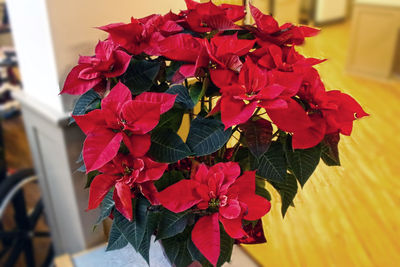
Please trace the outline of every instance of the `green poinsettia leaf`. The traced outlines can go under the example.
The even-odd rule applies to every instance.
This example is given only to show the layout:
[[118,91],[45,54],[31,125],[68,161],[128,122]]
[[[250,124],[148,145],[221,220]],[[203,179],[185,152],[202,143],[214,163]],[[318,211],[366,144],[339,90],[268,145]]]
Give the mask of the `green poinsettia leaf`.
[[283,217],[284,217],[289,207],[289,206],[295,206],[293,205],[293,201],[296,195],[298,190],[298,186],[297,181],[295,176],[289,173],[288,172],[283,182],[270,182],[273,187],[277,190],[281,197],[282,203],[281,212]]
[[266,188],[266,181],[264,179],[257,177],[256,178],[256,189],[255,193],[258,195],[263,197],[269,201],[271,201],[271,196],[267,189]]
[[147,209],[150,205],[148,201],[141,198],[136,200],[134,220],[132,221],[127,220],[126,218],[115,209],[113,213],[114,217],[114,222],[117,228],[134,248],[138,251],[146,232],[147,224]]
[[118,250],[124,247],[128,244],[128,242],[121,232],[119,230],[113,221],[109,235],[108,245],[107,246],[106,251]]
[[179,108],[174,108],[160,116],[160,120],[156,128],[157,129],[165,128],[169,128],[176,132],[178,131],[181,125],[184,113],[184,110],[183,110]]
[[245,123],[240,125],[240,128],[242,131],[249,149],[254,156],[258,158],[262,156],[268,149],[272,141],[272,129],[273,131],[272,125],[269,121],[261,118],[257,118],[256,120],[250,120]]
[[193,261],[197,261],[204,264],[205,263],[206,263],[210,264],[206,258],[204,256],[198,249],[194,244],[190,237],[187,241],[187,248],[191,256]]
[[287,165],[286,161],[285,152],[283,146],[280,142],[272,142],[267,152],[262,155],[259,159],[255,158],[252,158],[252,168],[257,170],[256,174],[270,182],[284,182],[285,180],[287,169]]
[[[83,115],[95,109],[101,108],[100,107],[101,99],[99,94],[98,94],[92,89],[91,89],[78,98],[78,99],[75,104],[74,108],[72,112],[72,115]],[[70,124],[74,122],[75,121],[71,116],[70,123]]]
[[173,85],[165,92],[169,94],[177,95],[175,102],[176,103],[177,103],[185,109],[192,109],[195,105],[190,96],[189,93],[188,89],[185,86],[181,85]]
[[111,191],[107,193],[100,205],[100,214],[95,224],[98,225],[110,215],[115,205],[113,198],[113,192]]
[[190,230],[188,227],[184,232],[173,237],[162,240],[162,244],[164,248],[166,254],[170,261],[177,267],[186,267],[192,263],[192,259],[191,255],[188,250],[187,245],[187,241],[190,237]]
[[191,123],[190,129],[186,143],[195,154],[197,156],[208,155],[218,150],[223,146],[224,146],[229,139],[231,135],[232,131],[231,129],[224,130],[225,126],[220,120],[213,118],[204,118],[198,115]]
[[309,178],[315,170],[319,163],[321,155],[321,145],[314,146],[316,147],[305,149],[296,149],[294,150],[290,147],[286,149],[286,155],[288,162],[288,164],[293,173],[301,185],[303,187]]
[[251,162],[252,164],[251,158],[251,154],[250,150],[246,147],[244,147],[240,146],[233,160],[234,161],[238,162],[240,166],[242,171],[246,171],[251,169]]
[[149,212],[147,218],[147,225],[145,233],[142,241],[139,247],[138,251],[146,261],[149,265],[149,256],[151,241],[151,237],[154,233],[160,221],[160,212]]
[[183,232],[187,226],[190,215],[188,212],[176,213],[170,211],[166,209],[165,208],[161,214],[161,220],[159,225],[158,232],[156,238],[157,240],[161,239],[165,239],[176,235]]
[[132,59],[130,64],[128,68],[125,73],[121,77],[121,82],[125,85],[131,90],[132,94],[137,95],[143,92],[147,91],[155,84],[155,80],[160,70],[161,63],[157,61],[143,60]]
[[167,128],[163,128],[154,131],[151,136],[152,143],[150,149],[148,153],[155,159],[161,162],[172,163],[182,159],[188,156],[192,153],[190,149],[182,140],[180,136],[171,129]]
[[223,229],[223,227],[224,226],[220,225],[220,255],[217,264],[217,266],[221,266],[227,262],[230,262],[231,260],[232,250],[233,252],[234,239],[229,236]]
[[338,144],[340,140],[340,136],[339,133],[336,133],[332,134],[326,135],[324,139],[321,144],[322,148],[321,154],[321,158],[327,166],[339,166],[341,165],[340,161],[338,148]]
[[193,84],[189,87],[189,94],[191,98],[194,105],[196,105],[204,95],[205,92],[204,92],[202,84],[203,83],[197,82]]

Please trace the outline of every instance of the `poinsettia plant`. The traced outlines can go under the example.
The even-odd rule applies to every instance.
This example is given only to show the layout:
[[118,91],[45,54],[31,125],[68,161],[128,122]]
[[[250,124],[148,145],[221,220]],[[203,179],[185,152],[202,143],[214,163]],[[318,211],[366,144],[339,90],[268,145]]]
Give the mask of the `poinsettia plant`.
[[[196,261],[204,265],[220,266],[230,260],[234,243],[256,244],[265,242],[261,217],[269,212],[271,197],[265,186],[267,182],[280,193],[282,205],[281,212],[284,217],[298,190],[298,182],[303,187],[322,159],[329,166],[340,165],[338,147],[340,134],[351,135],[353,120],[367,115],[351,96],[336,90],[327,90],[314,66],[325,60],[304,57],[296,51],[296,46],[303,44],[305,38],[317,35],[318,29],[290,24],[279,25],[272,16],[263,14],[256,7],[249,5],[255,25],[243,25],[241,21],[245,15],[245,7],[225,4],[216,7],[212,2],[202,3],[186,0],[187,9],[178,14],[154,15],[124,23],[111,24],[98,28],[110,34],[107,39],[97,44],[94,56],[80,56],[78,64],[67,76],[62,93],[80,95],[72,114],[73,119],[86,135],[82,153],[84,165],[80,168],[87,173],[90,192],[88,209],[101,208],[98,223],[108,217],[113,219],[108,246],[109,250],[121,248],[130,243],[148,262],[151,235],[160,241],[169,260],[176,266],[186,266]],[[188,133],[184,133],[185,119],[188,124]]]

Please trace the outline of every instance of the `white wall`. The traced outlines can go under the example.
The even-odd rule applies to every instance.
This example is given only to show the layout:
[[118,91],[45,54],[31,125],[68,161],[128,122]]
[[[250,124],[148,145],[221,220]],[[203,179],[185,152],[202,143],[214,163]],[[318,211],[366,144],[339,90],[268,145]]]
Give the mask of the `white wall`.
[[8,0],[7,5],[11,24],[14,43],[16,49],[25,93],[34,98],[35,98],[56,111],[62,112],[61,98],[58,95],[58,74],[56,70],[55,59],[50,32],[46,6],[44,0]]
[[116,1],[108,0],[47,0],[47,4],[49,12],[50,24],[57,64],[57,72],[60,78],[60,84],[62,84],[69,70],[76,64],[79,54],[85,55],[89,55],[93,54],[95,45],[99,39],[104,39],[107,34],[93,27],[101,26],[115,22],[129,22],[131,16],[136,17],[143,17],[155,13],[166,13],[170,10],[177,12],[181,9],[187,9],[184,0],[120,0]]
[[64,106],[61,98],[58,94],[69,71],[77,62],[79,54],[91,56],[94,52],[94,47],[98,40],[107,37],[104,33],[94,27],[116,22],[129,22],[131,16],[138,17],[148,16],[152,13],[166,13],[171,9],[176,12],[186,8],[184,0],[120,0],[116,1],[106,0],[7,0],[15,46],[17,50],[23,83],[25,92],[56,111],[70,110],[72,101],[64,96]]
[[339,19],[345,18],[347,11],[347,4],[348,0],[318,0],[316,1],[315,12],[315,21],[318,23],[322,23],[331,21]]
[[356,3],[369,4],[380,5],[389,6],[400,7],[400,0],[357,0],[355,1]]

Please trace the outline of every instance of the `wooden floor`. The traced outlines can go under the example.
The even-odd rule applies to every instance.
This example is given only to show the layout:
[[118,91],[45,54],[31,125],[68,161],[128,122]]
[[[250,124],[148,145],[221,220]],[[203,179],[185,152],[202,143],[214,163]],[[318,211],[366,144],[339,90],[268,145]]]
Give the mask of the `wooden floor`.
[[339,89],[354,96],[371,116],[355,123],[354,131],[351,137],[343,137],[340,146],[342,167],[327,167],[321,164],[304,189],[300,191],[295,201],[296,208],[290,208],[284,221],[280,215],[280,199],[275,191],[273,195],[272,211],[264,218],[267,244],[246,247],[247,251],[251,254],[264,266],[400,266],[400,106],[400,82],[382,82],[351,76],[345,73],[345,63],[347,52],[350,25],[347,23],[323,28],[319,36],[309,40],[302,50],[309,56],[329,58],[318,68],[328,89]]

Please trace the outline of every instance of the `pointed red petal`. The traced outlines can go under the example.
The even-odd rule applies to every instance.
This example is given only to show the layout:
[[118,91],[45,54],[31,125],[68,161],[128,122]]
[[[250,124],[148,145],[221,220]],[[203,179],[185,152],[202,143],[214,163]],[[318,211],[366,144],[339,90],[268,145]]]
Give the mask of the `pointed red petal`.
[[126,87],[123,83],[119,82],[118,83],[118,84],[114,86],[110,92],[102,101],[101,105],[102,109],[109,109],[115,112],[116,113],[120,110],[124,103],[132,99],[132,95],[131,92],[128,87]]
[[245,195],[241,195],[239,200],[240,202],[244,202],[247,206],[248,207],[247,214],[245,214],[244,219],[252,221],[255,220],[259,219],[269,212],[271,207],[271,205],[269,201],[262,197],[258,195],[254,194],[243,194]]
[[84,80],[79,78],[79,74],[82,73],[80,72],[89,66],[86,64],[82,64],[75,66],[70,72],[65,81],[64,86],[60,94],[64,94],[65,93],[73,95],[81,95],[88,91],[89,90],[94,87],[102,81],[102,78],[97,78],[90,80]]
[[220,233],[218,217],[218,213],[214,213],[213,215],[205,216],[199,219],[195,225],[192,231],[192,240],[195,245],[199,250],[207,259],[212,264],[216,267],[220,253]]
[[151,145],[151,138],[149,134],[141,135],[132,134],[131,136],[124,134],[123,137],[124,144],[125,144],[132,155],[132,156],[137,157],[141,157],[145,155],[148,151]]
[[115,185],[115,189],[113,197],[115,204],[116,209],[126,218],[131,221],[133,220],[132,198],[132,195],[129,186],[122,182],[117,182]]
[[164,190],[159,193],[158,198],[161,204],[166,208],[176,213],[184,211],[192,207],[201,201],[201,199],[198,195],[195,190],[199,183],[192,180],[182,180],[168,187]]
[[236,179],[235,183],[229,188],[228,192],[238,195],[244,194],[251,193],[255,193],[255,171],[246,171],[240,177]]
[[223,225],[224,228],[228,235],[235,239],[237,238],[241,238],[247,235],[245,231],[243,230],[242,225],[242,218],[232,219],[226,219],[220,216],[219,220],[220,220]]
[[97,208],[104,198],[115,182],[115,177],[110,175],[102,174],[100,174],[95,177],[90,186],[89,197],[88,210],[94,209]]
[[96,131],[89,133],[84,142],[83,151],[83,157],[86,168],[87,173],[94,170],[98,169],[108,162],[112,160],[116,156],[119,149],[122,138],[122,133],[114,133],[113,131],[106,129],[97,129]]
[[159,205],[161,204],[158,199],[158,192],[153,182],[151,181],[149,182],[141,183],[140,186],[142,194],[149,200],[152,205]]
[[305,38],[306,37],[311,37],[317,35],[320,31],[319,29],[306,26],[300,26],[299,28],[302,32]]
[[273,123],[277,125],[279,129],[289,132],[293,132],[309,127],[312,123],[304,109],[294,100],[288,98],[288,108],[284,109],[267,109],[267,112]]
[[318,114],[309,115],[313,124],[310,127],[298,130],[293,133],[292,141],[292,145],[293,149],[305,149],[313,147],[319,144],[323,139],[326,133],[326,123],[324,119]]
[[114,52],[114,58],[115,62],[113,66],[112,71],[104,74],[106,78],[107,77],[116,77],[122,75],[127,69],[130,63],[131,57],[131,56],[124,52],[120,50]]
[[95,130],[96,128],[105,127],[106,124],[102,113],[101,110],[96,109],[84,115],[72,115],[72,116],[75,120],[75,121],[80,128],[86,135]]
[[226,86],[230,86],[238,82],[238,75],[233,71],[226,69],[211,69],[210,72],[210,76],[212,81],[217,87],[221,88]]
[[159,44],[160,51],[162,55],[170,59],[178,61],[190,62],[195,63],[198,56],[202,48],[200,42],[195,38],[189,34],[176,34],[178,35],[173,35],[162,40]]
[[158,180],[163,174],[169,164],[156,162],[147,157],[142,157],[143,162],[144,160],[145,168],[140,174],[136,181],[138,183],[142,183],[142,182]]
[[254,101],[247,104],[241,100],[237,100],[230,96],[221,96],[221,119],[224,124],[226,129],[234,125],[240,124],[246,122],[252,115],[257,106],[257,102]]
[[158,103],[145,102],[134,99],[125,103],[122,109],[122,114],[123,118],[126,122],[125,125],[125,129],[130,131],[135,134],[145,134],[152,130],[158,124],[160,117],[160,104]]
[[245,16],[245,7],[242,5],[223,4],[220,5],[220,6],[225,12],[228,19],[235,22],[236,21],[243,19]]
[[250,4],[250,10],[258,28],[259,29],[263,32],[270,34],[278,31],[279,30],[279,26],[277,22],[272,16],[263,14],[259,9],[254,6]]
[[174,95],[166,93],[165,93],[144,92],[136,97],[135,100],[152,103],[160,104],[161,106],[160,110],[162,114],[166,112],[173,107],[177,95]]

